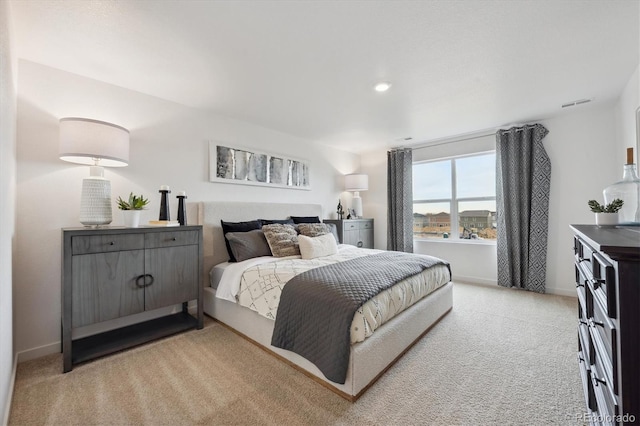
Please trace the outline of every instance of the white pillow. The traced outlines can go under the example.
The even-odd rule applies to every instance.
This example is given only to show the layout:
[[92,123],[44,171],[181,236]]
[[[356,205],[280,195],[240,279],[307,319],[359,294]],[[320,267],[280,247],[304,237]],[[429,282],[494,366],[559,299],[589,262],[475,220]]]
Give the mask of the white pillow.
[[327,234],[315,237],[309,237],[302,235],[297,236],[302,259],[310,259],[332,255],[337,253],[337,245],[333,234]]

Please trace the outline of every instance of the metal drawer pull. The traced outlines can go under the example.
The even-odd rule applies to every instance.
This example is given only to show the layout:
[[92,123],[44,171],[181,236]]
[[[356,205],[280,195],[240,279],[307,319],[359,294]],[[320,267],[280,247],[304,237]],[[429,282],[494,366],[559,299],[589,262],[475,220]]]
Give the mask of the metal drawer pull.
[[[136,286],[140,288],[144,288],[149,286],[153,284],[154,280],[153,276],[149,274],[143,274],[145,275],[141,275],[136,278]],[[151,281],[147,283],[146,281],[146,277],[150,277]],[[139,283],[140,279],[144,279],[142,284]]]
[[592,319],[590,321],[592,325],[599,326],[603,328],[605,327],[603,326],[605,326],[603,322],[596,321]]

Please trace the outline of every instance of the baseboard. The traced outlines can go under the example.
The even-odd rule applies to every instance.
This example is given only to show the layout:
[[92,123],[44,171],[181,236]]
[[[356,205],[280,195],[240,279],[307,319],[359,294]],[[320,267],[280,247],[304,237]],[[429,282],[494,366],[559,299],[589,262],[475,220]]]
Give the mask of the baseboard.
[[19,363],[47,355],[60,352],[61,344],[59,341],[53,343],[30,349],[19,352],[16,355],[18,364]]
[[[494,287],[498,286],[497,281],[464,276],[453,276],[452,281],[470,284],[482,285],[483,286]],[[563,296],[572,297],[576,298],[578,293],[573,289],[553,288],[547,287],[545,290],[545,294],[549,294]]]
[[4,414],[3,418],[2,425],[9,425],[9,420],[12,402],[12,399],[15,385],[15,381],[17,372],[18,358],[17,352],[14,356],[11,377],[8,390],[7,397],[4,408]]
[[453,283],[458,282],[470,284],[476,284],[486,286],[494,287],[498,285],[496,280],[484,279],[475,277],[465,276],[453,275],[452,278]]
[[577,293],[574,288],[570,290],[557,288],[546,288],[545,290],[546,294],[550,294],[564,296],[570,297],[577,298]]

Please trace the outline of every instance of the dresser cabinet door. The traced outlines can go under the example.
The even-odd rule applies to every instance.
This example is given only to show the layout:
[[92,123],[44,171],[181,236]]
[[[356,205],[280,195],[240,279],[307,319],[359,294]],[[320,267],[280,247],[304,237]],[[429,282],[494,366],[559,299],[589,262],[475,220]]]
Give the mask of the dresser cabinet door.
[[147,275],[145,293],[145,309],[149,310],[189,301],[198,298],[198,267],[199,251],[197,245],[183,246],[149,249],[145,253],[145,271]]
[[76,255],[72,256],[72,327],[79,327],[142,312],[144,308],[144,289],[136,286],[136,279],[144,274],[144,250],[129,250],[123,251]]

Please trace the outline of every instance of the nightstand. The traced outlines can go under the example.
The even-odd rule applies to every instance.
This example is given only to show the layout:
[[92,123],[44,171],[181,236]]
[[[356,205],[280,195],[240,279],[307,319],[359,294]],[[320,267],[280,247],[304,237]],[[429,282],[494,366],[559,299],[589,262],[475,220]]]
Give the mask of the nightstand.
[[[73,365],[153,340],[193,328],[203,328],[203,303],[200,276],[202,265],[202,226],[181,226],[177,227],[103,228],[85,228],[63,229],[62,290],[62,336],[63,372],[71,371]],[[73,334],[75,329],[169,306],[182,304],[181,312],[82,338],[74,339]],[[197,299],[197,313],[195,317],[189,314],[186,303]]]
[[363,248],[373,248],[374,244],[374,226],[373,219],[364,219],[324,220],[324,223],[336,224],[340,244],[341,243],[352,245]]

